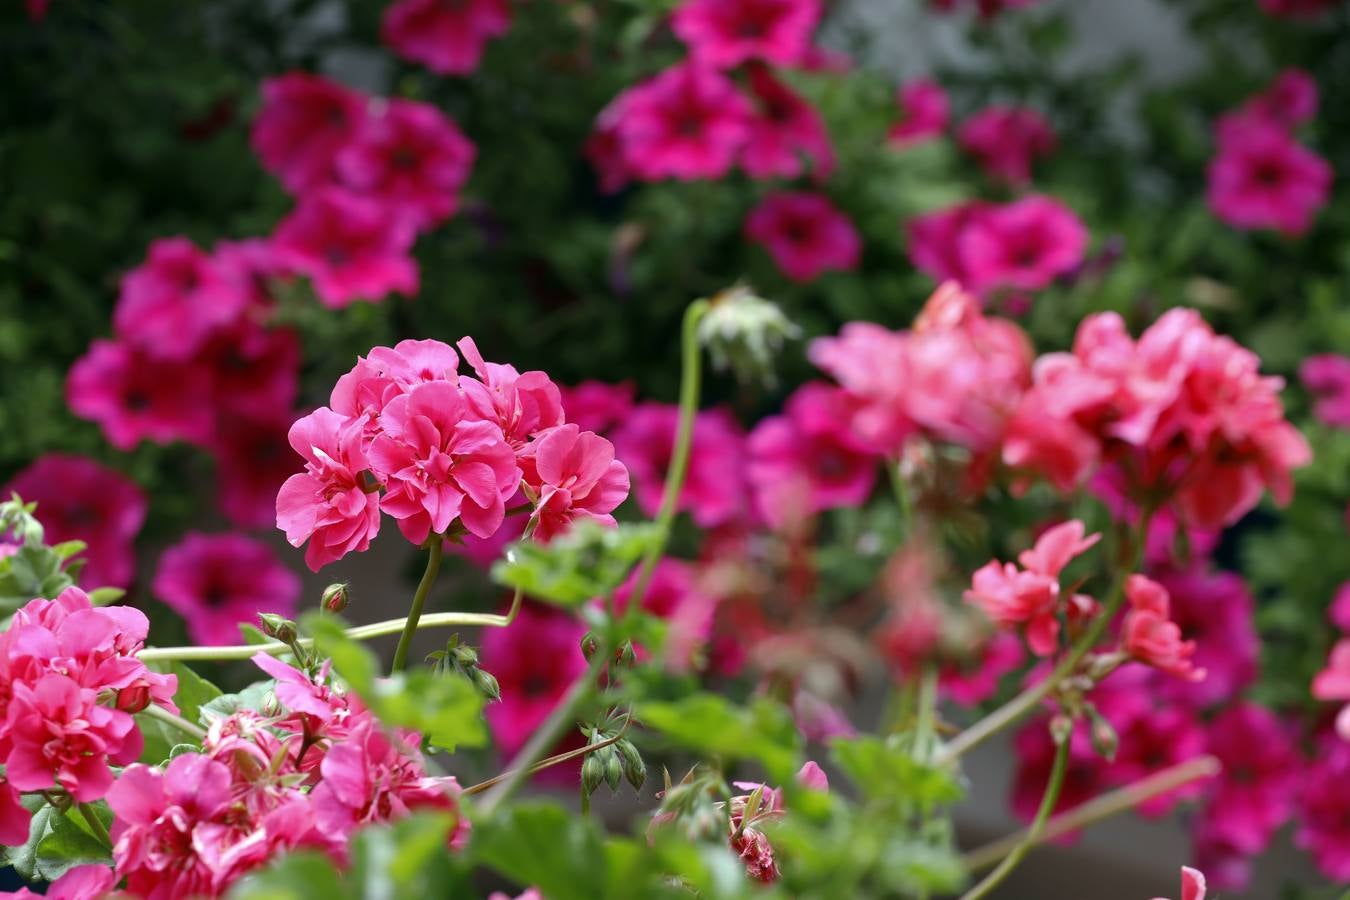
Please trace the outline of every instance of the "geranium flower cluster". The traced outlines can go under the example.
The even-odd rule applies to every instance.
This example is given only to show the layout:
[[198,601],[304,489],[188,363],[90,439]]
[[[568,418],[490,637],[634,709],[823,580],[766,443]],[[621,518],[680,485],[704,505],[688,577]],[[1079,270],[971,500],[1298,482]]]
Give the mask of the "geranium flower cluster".
[[149,622],[141,611],[122,606],[95,608],[82,590],[70,587],[53,600],[35,599],[16,611],[8,628],[0,636],[0,761],[5,767],[0,786],[0,844],[22,846],[28,839],[31,814],[19,801],[21,792],[65,791],[75,802],[86,803],[107,796],[115,778],[110,767],[133,763],[141,754],[144,739],[132,716],[152,703],[176,713],[172,699],[177,687],[177,677],[152,672],[136,658],[148,632]]
[[483,540],[493,537],[505,522],[508,503],[520,493],[532,509],[530,521],[537,539],[548,540],[580,517],[613,524],[612,512],[628,494],[628,474],[609,441],[565,421],[559,388],[542,371],[519,372],[512,366],[486,362],[467,336],[456,344],[474,374],[459,374],[460,356],[440,341],[404,341],[392,348],[377,347],[336,383],[329,405],[295,422],[290,431],[290,444],[305,461],[305,471],[288,478],[277,497],[277,523],[294,547],[308,542],[305,562],[315,570],[352,552],[365,550],[379,529],[382,511],[395,519],[405,538],[420,546],[432,536],[467,533]]

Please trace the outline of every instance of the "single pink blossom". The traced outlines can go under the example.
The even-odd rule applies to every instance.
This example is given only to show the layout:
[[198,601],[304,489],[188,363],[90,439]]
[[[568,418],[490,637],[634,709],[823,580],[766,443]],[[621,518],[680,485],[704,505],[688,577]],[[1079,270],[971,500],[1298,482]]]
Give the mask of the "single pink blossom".
[[1016,186],[1024,186],[1030,183],[1033,163],[1048,156],[1054,151],[1057,141],[1054,130],[1042,114],[1030,107],[989,106],[968,119],[960,127],[957,135],[960,146],[973,156],[990,176]]
[[978,293],[999,289],[1035,291],[1048,287],[1055,279],[1069,272],[1082,262],[1089,239],[1088,231],[1074,212],[1055,199],[1039,195],[1029,195],[1008,204],[988,209],[968,222],[957,237],[957,248],[966,277],[965,286]]
[[67,404],[76,415],[98,423],[109,442],[119,449],[130,450],[144,438],[164,445],[179,440],[202,444],[208,442],[213,432],[212,411],[204,399],[210,396],[210,372],[197,361],[171,362],[153,359],[124,344],[100,339],[92,343],[87,353],[73,364],[68,374],[65,389]]
[[1303,763],[1294,729],[1270,710],[1249,702],[1240,702],[1225,708],[1208,726],[1208,751],[1220,760],[1223,769],[1208,785],[1208,798],[1200,814],[1199,831],[1209,843],[1225,845],[1234,854],[1249,857],[1260,853],[1267,847],[1273,836],[1291,817],[1301,782]]
[[752,178],[797,178],[803,174],[808,160],[817,180],[826,180],[834,169],[835,155],[826,126],[819,112],[763,66],[754,66],[749,72],[750,96],[756,106],[750,134],[742,152],[741,165]]
[[248,305],[248,294],[240,290],[216,261],[185,237],[157,239],[149,247],[145,262],[124,276],[113,318],[115,332],[124,343],[157,358],[180,362],[191,359],[213,334],[239,320]]
[[1323,158],[1300,145],[1279,126],[1254,122],[1240,128],[1227,130],[1208,171],[1208,199],[1210,207],[1218,218],[1233,227],[1246,230],[1272,229],[1289,236],[1298,236],[1309,230],[1316,215],[1328,199],[1333,177],[1332,168]]
[[264,81],[262,87],[262,105],[253,124],[251,135],[252,146],[267,170],[278,177],[287,190],[298,194],[332,182],[334,178],[334,164],[339,151],[350,141],[365,112],[368,101],[364,95],[323,77],[302,72],[293,72]]
[[893,147],[907,148],[941,136],[947,129],[950,119],[949,99],[942,87],[935,81],[926,78],[912,81],[900,87],[897,92],[897,102],[902,114],[901,121],[891,127],[889,134],[889,141]]
[[693,58],[719,68],[731,68],[751,60],[760,60],[780,66],[791,66],[801,62],[810,44],[812,34],[821,16],[820,0],[683,0],[672,15],[671,24],[676,36],[689,45]]
[[547,541],[566,530],[575,521],[586,518],[612,527],[616,522],[611,512],[628,496],[629,482],[627,468],[614,457],[614,447],[609,441],[591,432],[582,432],[575,424],[565,424],[545,430],[520,454],[519,460],[524,472],[524,482],[537,498],[532,520],[535,524],[534,534],[537,539]]
[[970,273],[960,247],[960,239],[970,225],[985,215],[994,206],[982,201],[967,201],[945,208],[913,216],[906,224],[909,257],[914,266],[938,282],[952,280],[964,285],[969,283]]
[[851,271],[859,265],[863,243],[853,223],[823,195],[809,192],[784,192],[770,193],[746,218],[745,233],[750,240],[764,246],[782,272],[796,282],[812,282],[826,271]]
[[1192,659],[1196,648],[1195,642],[1182,640],[1180,628],[1170,619],[1170,598],[1167,591],[1162,585],[1143,575],[1133,574],[1127,578],[1125,592],[1131,608],[1123,624],[1123,645],[1131,656],[1160,670],[1187,680],[1198,681],[1205,677],[1205,670],[1196,667]]
[[421,63],[440,75],[468,75],[478,68],[488,42],[505,34],[510,28],[511,12],[509,0],[454,0],[448,3],[443,0],[397,0],[386,8],[381,21],[381,39],[404,59]]

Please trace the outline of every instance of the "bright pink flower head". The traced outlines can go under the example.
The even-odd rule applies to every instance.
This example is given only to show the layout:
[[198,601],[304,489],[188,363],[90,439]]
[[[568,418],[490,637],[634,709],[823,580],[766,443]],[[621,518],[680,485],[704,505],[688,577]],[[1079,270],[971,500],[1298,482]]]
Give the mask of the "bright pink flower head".
[[851,221],[823,195],[809,192],[777,192],[767,196],[747,217],[744,231],[750,240],[765,247],[783,273],[796,282],[811,282],[827,271],[851,271],[859,265],[862,249],[861,238]]
[[287,409],[259,417],[222,416],[210,448],[216,464],[217,502],[225,518],[235,527],[246,529],[267,528],[275,523],[277,493],[295,468],[295,458],[288,444],[288,434],[295,414]]
[[958,130],[958,140],[963,149],[975,157],[990,176],[1017,186],[1030,184],[1033,163],[1053,152],[1057,143],[1055,133],[1047,120],[1036,110],[1024,107],[990,106],[965,121]]
[[1321,872],[1340,885],[1350,881],[1350,822],[1345,813],[1350,807],[1350,743],[1334,739],[1321,745],[1304,772],[1295,844],[1310,853]]
[[277,177],[288,190],[297,194],[331,182],[334,177],[334,163],[339,152],[351,139],[365,112],[367,97],[323,77],[301,72],[292,72],[263,82],[262,90],[263,102],[252,128],[252,145],[266,169]]
[[392,208],[418,228],[426,228],[442,222],[457,210],[460,191],[468,178],[476,153],[474,146],[440,110],[430,104],[393,98],[365,120],[353,139],[337,157],[337,170],[343,182],[354,190]]
[[244,314],[250,298],[227,275],[218,263],[185,237],[158,239],[150,244],[145,262],[124,276],[113,320],[117,335],[123,342],[154,357],[181,362],[194,356],[212,334],[234,323]]
[[[1182,867],[1181,872],[1181,893],[1180,900],[1205,900],[1206,890],[1206,880],[1204,874],[1194,868]],[[1156,898],[1156,900],[1164,900],[1164,898]]]
[[44,529],[47,543],[54,544],[72,540],[84,540],[88,547],[77,559],[87,560],[79,578],[88,585],[128,587],[133,579],[135,562],[133,543],[144,523],[147,509],[146,497],[136,484],[121,474],[85,457],[54,453],[43,455],[17,474],[3,489],[3,497],[16,493],[25,501],[38,503],[35,514]]
[[1324,159],[1299,144],[1279,126],[1253,122],[1243,127],[1227,130],[1208,171],[1208,202],[1215,215],[1229,225],[1243,230],[1271,229],[1297,237],[1307,231],[1316,215],[1328,199],[1333,176],[1332,169]]
[[565,424],[545,430],[520,455],[525,482],[538,499],[533,516],[536,538],[544,542],[563,532],[577,519],[588,519],[610,526],[616,525],[612,512],[628,496],[629,482],[627,468],[614,457],[614,447],[609,441],[591,432],[582,432],[575,424]]
[[365,418],[364,435],[371,440],[378,432],[378,417],[390,400],[419,384],[436,381],[457,384],[459,359],[454,349],[442,341],[405,339],[392,347],[374,347],[366,358],[359,358],[351,371],[338,378],[330,397],[330,403],[334,411],[347,418]]
[[1026,656],[1020,640],[1010,633],[1001,632],[995,634],[982,644],[974,659],[961,665],[948,665],[941,670],[939,685],[944,697],[961,706],[974,706],[994,696],[1003,677],[1019,669],[1025,661]]
[[621,189],[636,176],[628,162],[622,129],[627,110],[627,102],[633,93],[625,91],[613,99],[597,116],[591,133],[584,144],[583,153],[596,172],[601,192],[605,194],[613,194]]
[[752,178],[798,178],[805,170],[804,157],[809,160],[817,180],[827,179],[835,166],[835,155],[825,123],[817,110],[764,67],[756,66],[749,71],[749,85],[756,112],[751,124],[751,131],[742,153],[741,164]]
[[[665,620],[668,626],[663,647],[663,662],[674,671],[689,671],[695,667],[712,633],[718,600],[699,585],[698,573],[694,566],[683,561],[667,557],[657,563],[642,600],[642,610]],[[635,571],[614,593],[616,609],[627,610],[639,573]]]
[[788,399],[784,415],[769,417],[759,423],[749,437],[747,474],[758,513],[775,528],[810,517],[826,509],[862,505],[871,493],[876,480],[878,460],[851,431],[848,402],[842,389],[814,381],[802,386]]
[[690,47],[692,55],[700,61],[718,68],[731,68],[751,60],[760,60],[780,66],[792,66],[801,62],[810,45],[812,34],[821,16],[820,0],[683,0],[672,16],[671,24],[676,35]]
[[407,60],[419,62],[440,75],[465,75],[477,70],[488,41],[506,34],[510,26],[511,12],[508,0],[398,0],[386,8],[381,21],[381,39],[398,54]]
[[1316,117],[1319,103],[1317,82],[1305,69],[1289,68],[1282,71],[1265,91],[1255,96],[1244,105],[1242,112],[1274,125],[1291,128],[1308,123]]
[[[1165,769],[1201,755],[1206,751],[1206,734],[1193,709],[1176,705],[1156,705],[1145,697],[1146,686],[1138,675],[1112,689],[1110,680],[1094,693],[1094,703],[1118,735],[1118,748],[1106,774],[1107,780],[1116,785],[1129,785]],[[1178,803],[1198,797],[1205,787],[1204,781],[1194,781],[1149,798],[1136,807],[1141,815],[1155,819],[1170,813]],[[1110,677],[1116,680],[1134,673],[1119,672]]]
[[209,535],[190,531],[183,540],[166,550],[160,560],[152,588],[154,595],[185,618],[192,641],[202,645],[221,645],[237,643],[239,623],[256,624],[257,614],[263,612],[276,613],[287,617],[294,616],[300,591],[300,579],[280,563],[271,549],[264,543],[238,534]]
[[950,120],[950,113],[948,96],[941,86],[931,79],[919,79],[901,86],[897,92],[897,102],[903,118],[889,130],[889,140],[892,145],[900,148],[912,146],[940,136],[946,131]]
[[1333,354],[1321,354],[1305,359],[1298,370],[1300,378],[1308,390],[1315,398],[1314,413],[1319,420],[1328,425],[1339,428],[1350,429],[1350,357]]
[[288,542],[295,548],[308,541],[306,564],[314,571],[354,551],[364,551],[379,529],[380,502],[378,494],[368,493],[362,475],[369,464],[361,445],[362,421],[349,419],[323,407],[294,423],[289,434],[290,446],[306,461],[305,472],[289,477],[276,498],[277,526],[285,532]]
[[1165,678],[1155,685],[1159,692],[1198,708],[1224,702],[1236,696],[1256,678],[1260,644],[1254,622],[1254,600],[1244,580],[1236,573],[1207,570],[1197,564],[1186,570],[1164,570],[1153,575],[1170,596],[1170,620],[1196,645],[1191,661],[1196,669],[1206,671],[1205,679],[1198,681]]
[[914,266],[938,282],[953,280],[961,284],[969,284],[969,275],[960,246],[960,238],[971,224],[983,216],[993,207],[983,201],[968,201],[946,208],[914,216],[906,224],[909,256]]
[[[1327,667],[1317,674],[1312,683],[1312,696],[1319,700],[1350,701],[1350,639],[1340,639],[1332,649]],[[1337,731],[1343,739],[1350,741],[1350,705],[1346,705],[1337,718]]]
[[497,423],[509,444],[518,451],[529,438],[547,429],[563,424],[564,416],[560,390],[544,372],[535,370],[519,373],[513,365],[485,362],[472,338],[464,336],[456,345],[478,379],[463,377],[458,382],[469,406],[477,416]]
[[72,365],[66,381],[66,402],[75,415],[99,423],[109,442],[119,449],[130,450],[144,438],[164,445],[182,439],[199,444],[209,441],[213,430],[212,409],[203,399],[210,396],[210,372],[195,361],[172,362],[153,359],[126,345],[103,339],[93,341],[87,353]]
[[1123,645],[1131,656],[1160,670],[1187,680],[1200,681],[1205,677],[1205,670],[1194,665],[1195,642],[1182,640],[1180,628],[1170,619],[1170,597],[1164,587],[1146,576],[1132,573],[1126,581],[1126,596],[1131,606],[1123,627]]
[[957,248],[966,276],[965,287],[981,293],[998,288],[1034,291],[1047,287],[1058,277],[1076,268],[1083,260],[1089,238],[1088,231],[1072,210],[1051,197],[1030,195],[1005,205],[989,209],[970,220],[958,237]]
[[724,176],[734,164],[752,131],[753,110],[749,101],[726,76],[709,67],[685,61],[626,91],[618,101],[622,117],[617,126],[617,136],[623,148],[623,161],[636,177],[651,181],[672,178],[682,180],[715,179]]
[[261,238],[251,238],[237,241],[218,241],[213,250],[213,260],[234,289],[246,297],[246,312],[255,314],[267,312],[274,304],[274,282],[284,279],[285,272],[273,251],[269,240]]
[[[690,512],[696,524],[705,529],[725,524],[740,517],[746,511],[745,436],[734,419],[726,410],[703,410],[695,418],[688,471],[677,509]],[[652,403],[640,403],[612,435],[618,458],[626,465],[633,481],[636,500],[645,515],[654,515],[660,506],[666,472],[671,460],[679,415],[677,406]]]
[[399,521],[400,530],[411,542],[421,545],[431,533],[444,534],[456,519],[472,534],[488,538],[504,520],[505,503],[520,487],[520,472],[514,453],[496,423],[475,416],[456,387],[448,382],[435,381],[422,384],[388,402],[380,416],[381,432],[370,446],[369,456],[374,470],[386,481],[386,491],[380,507]]
[[242,322],[235,327],[218,335],[200,351],[201,363],[210,370],[212,382],[212,401],[220,415],[257,416],[291,411],[297,394],[301,352],[299,339],[295,332],[286,328],[265,328],[253,322]]
[[416,294],[419,286],[418,266],[409,254],[415,236],[411,224],[381,202],[337,188],[322,188],[304,195],[295,209],[278,226],[272,241],[278,257],[287,267],[311,279],[316,295],[329,308],[341,308],[359,299],[379,301],[392,290],[409,296]]
[[1240,702],[1226,708],[1209,724],[1208,751],[1220,760],[1223,769],[1211,783],[1211,793],[1201,816],[1200,831],[1212,842],[1221,843],[1239,855],[1250,856],[1263,852],[1277,830],[1290,818],[1300,785],[1303,762],[1293,729],[1268,709],[1251,703]]
[[578,425],[581,429],[605,434],[625,419],[634,406],[635,387],[630,381],[613,384],[593,380],[582,382],[574,386],[559,386],[561,401],[567,421]]

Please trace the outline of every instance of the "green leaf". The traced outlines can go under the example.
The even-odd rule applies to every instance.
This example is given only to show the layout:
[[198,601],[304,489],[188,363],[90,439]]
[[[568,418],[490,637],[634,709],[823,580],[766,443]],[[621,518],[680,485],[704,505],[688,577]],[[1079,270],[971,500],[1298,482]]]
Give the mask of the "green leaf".
[[801,764],[800,735],[787,711],[779,704],[765,698],[758,698],[748,707],[736,706],[724,697],[708,693],[696,693],[674,701],[649,701],[638,703],[637,717],[644,725],[662,734],[673,743],[704,754],[722,756],[732,759],[752,759],[761,762],[773,780],[781,783],[790,778]]
[[832,756],[837,764],[860,789],[875,797],[892,797],[927,807],[953,802],[961,798],[962,792],[953,775],[947,770],[920,763],[895,741],[872,735],[863,735],[855,738],[837,739],[832,743]]
[[347,879],[359,886],[359,895],[365,900],[395,900],[406,897],[436,897],[463,896],[461,892],[450,889],[458,877],[458,863],[446,850],[456,819],[452,813],[411,815],[391,825],[364,829],[354,838],[351,854],[353,863]]
[[106,586],[93,589],[87,593],[93,606],[98,607],[110,605],[117,602],[126,596],[126,590],[119,588]]
[[[100,840],[94,837],[74,809],[62,813],[38,797],[23,797],[24,804],[33,814],[28,842],[18,847],[0,848],[4,864],[12,866],[25,880],[54,880],[76,866],[92,863],[111,863],[110,853]],[[93,807],[105,825],[110,824],[112,817],[105,804],[99,803]]]
[[233,900],[312,900],[317,897],[326,900],[355,900],[359,895],[348,888],[349,883],[344,876],[340,876],[330,859],[316,852],[306,851],[287,854],[259,872],[250,875],[237,883],[228,895]]
[[198,720],[207,728],[216,719],[226,717],[242,709],[261,710],[267,696],[273,690],[274,682],[270,679],[251,684],[239,692],[232,694],[222,694],[201,705],[198,711]]
[[607,869],[604,849],[599,831],[591,820],[573,816],[557,804],[541,802],[524,802],[502,810],[492,819],[475,823],[468,852],[473,860],[486,866],[522,886],[536,886],[548,900],[594,900],[607,894]]
[[625,524],[615,528],[607,528],[588,520],[576,524],[569,532],[547,544],[525,541],[514,544],[492,570],[493,579],[504,586],[520,590],[532,597],[563,606],[574,607],[594,598],[604,596],[623,583],[634,566],[657,538],[656,528],[649,524],[633,525]]

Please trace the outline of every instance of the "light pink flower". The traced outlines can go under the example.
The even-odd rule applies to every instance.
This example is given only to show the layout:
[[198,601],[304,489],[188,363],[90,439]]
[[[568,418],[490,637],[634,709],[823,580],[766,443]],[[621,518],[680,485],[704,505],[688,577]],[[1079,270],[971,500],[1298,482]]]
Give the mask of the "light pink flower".
[[253,148],[266,168],[292,193],[301,193],[333,181],[336,155],[351,139],[365,112],[367,97],[323,77],[301,72],[292,72],[264,81],[262,87],[262,105],[252,127],[251,138]]
[[1305,358],[1299,369],[1300,378],[1308,390],[1315,398],[1314,413],[1324,424],[1350,430],[1350,357],[1333,354],[1321,354]]
[[537,498],[533,516],[536,538],[545,542],[565,531],[577,519],[588,519],[613,527],[615,521],[612,512],[628,496],[629,482],[627,468],[614,457],[614,447],[609,441],[591,432],[582,432],[575,424],[565,424],[545,430],[518,456],[524,473],[524,482]]
[[1208,202],[1214,214],[1226,223],[1240,229],[1273,229],[1290,236],[1298,236],[1307,231],[1316,215],[1328,199],[1333,176],[1332,169],[1324,159],[1300,145],[1280,126],[1254,122],[1239,128],[1227,129],[1208,171]]
[[776,192],[767,196],[748,215],[745,225],[746,236],[766,249],[781,271],[792,280],[803,283],[813,281],[827,271],[851,271],[859,265],[862,249],[861,238],[851,221],[823,195],[809,192]]
[[946,93],[936,81],[924,78],[912,81],[900,87],[897,92],[897,102],[902,114],[902,120],[890,128],[889,140],[892,145],[901,148],[913,146],[941,136],[947,129],[950,119],[949,99]]
[[989,106],[968,119],[960,127],[957,135],[960,146],[973,156],[990,176],[1017,186],[1030,184],[1033,162],[1052,154],[1057,144],[1055,132],[1042,114],[1030,107]]
[[[1182,888],[1180,900],[1205,900],[1206,888],[1206,880],[1204,874],[1194,868],[1182,867],[1181,872],[1181,884]],[[1156,898],[1156,900],[1164,900],[1164,898]]]
[[1039,290],[1049,286],[1056,278],[1071,271],[1082,262],[1089,239],[1087,230],[1072,210],[1053,198],[1039,195],[1029,195],[1006,205],[987,209],[967,222],[957,238],[957,248],[966,277],[965,287],[980,293],[996,289]]
[[144,263],[124,275],[113,319],[115,331],[124,343],[157,358],[181,362],[192,358],[214,333],[233,324],[244,314],[250,298],[226,274],[219,264],[185,237],[158,239],[151,243]]
[[381,21],[381,38],[388,46],[405,59],[423,64],[436,73],[444,75],[465,75],[477,70],[488,41],[506,34],[510,26],[511,12],[508,0],[458,0],[448,3],[443,0],[397,0],[386,8]]
[[797,178],[805,172],[804,158],[809,161],[817,180],[826,180],[834,169],[835,155],[826,126],[818,111],[763,66],[755,66],[749,70],[749,88],[756,110],[748,140],[742,152],[741,165],[752,178]]
[[164,445],[179,440],[202,444],[209,440],[213,430],[212,410],[203,399],[210,396],[210,373],[196,361],[172,362],[153,359],[123,344],[101,339],[93,341],[87,353],[72,365],[66,380],[66,402],[76,415],[98,423],[109,442],[119,449],[130,450],[144,438]]
[[821,15],[820,0],[684,0],[672,15],[671,24],[676,35],[690,47],[692,55],[698,60],[719,68],[731,68],[751,60],[760,60],[782,66],[791,66],[801,62],[810,45],[812,34]]

